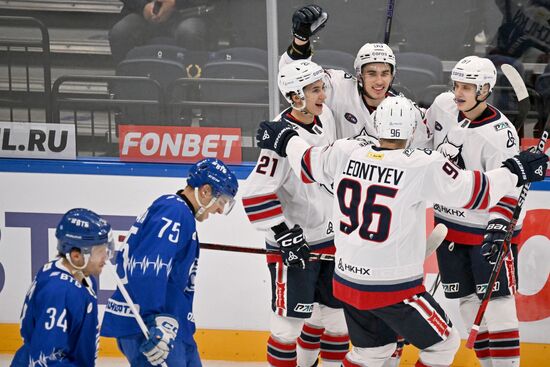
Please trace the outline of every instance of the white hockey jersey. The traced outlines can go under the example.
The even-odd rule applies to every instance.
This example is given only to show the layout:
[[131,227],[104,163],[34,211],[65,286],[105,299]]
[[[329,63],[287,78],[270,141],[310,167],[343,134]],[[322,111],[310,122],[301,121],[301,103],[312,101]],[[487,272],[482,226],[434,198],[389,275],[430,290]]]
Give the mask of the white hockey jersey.
[[336,260],[334,283],[334,293],[336,297],[359,309],[372,309],[394,304],[425,290],[422,284],[426,237],[425,230],[425,210],[427,201],[441,202],[449,206],[482,209],[492,206],[507,192],[515,186],[518,178],[505,168],[484,173],[461,170],[446,159],[438,152],[426,149],[386,150],[354,140],[340,140],[327,147],[311,147],[303,140],[293,136],[287,147],[288,159],[294,171],[308,182],[312,179],[320,183],[334,183],[334,196],[333,215],[335,232]]
[[[489,105],[482,115],[473,121],[468,120],[457,108],[453,99],[454,95],[449,92],[438,96],[428,110],[426,116],[426,121],[429,128],[433,133],[433,148],[441,152],[462,169],[485,171],[500,167],[503,161],[519,153],[519,138],[513,125],[500,111]],[[493,206],[481,211],[474,211],[445,205],[435,201],[434,208],[436,223],[444,223],[449,229],[447,239],[460,244],[481,245],[487,222],[491,219],[498,217],[510,220],[521,189],[515,188]],[[517,223],[514,237],[518,236],[522,225],[523,215]]]
[[[326,88],[325,92],[327,97],[324,103],[332,110],[336,124],[336,135],[338,139],[366,135],[377,140],[377,134],[374,126],[373,115],[372,115],[376,108],[366,104],[358,88],[358,83],[356,78],[350,74],[342,70],[334,69],[325,69],[326,77]],[[417,108],[416,112],[417,122],[417,126],[410,147],[426,147],[426,142],[429,138],[429,134],[424,124],[424,113],[421,109]],[[279,68],[294,61],[286,52],[280,57]],[[388,96],[395,96],[396,94],[389,90]]]
[[[291,170],[288,160],[271,151],[262,149],[256,166],[247,179],[242,189],[243,195],[242,202],[248,218],[255,228],[265,232],[266,240],[266,249],[271,250],[280,250],[274,238],[272,227],[284,222],[291,228],[294,224],[298,224],[302,227],[306,239],[312,251],[316,253],[334,253],[334,231],[331,219],[332,213],[332,201],[331,184],[323,185],[318,184],[304,185],[301,181]],[[276,120],[282,119],[290,123],[300,136],[312,145],[319,146],[329,144],[335,140],[334,121],[332,114],[328,107],[324,106],[322,114],[316,117],[314,124],[308,126],[300,123],[291,116],[291,107],[279,115]],[[268,256],[268,261],[276,261],[280,256]]]

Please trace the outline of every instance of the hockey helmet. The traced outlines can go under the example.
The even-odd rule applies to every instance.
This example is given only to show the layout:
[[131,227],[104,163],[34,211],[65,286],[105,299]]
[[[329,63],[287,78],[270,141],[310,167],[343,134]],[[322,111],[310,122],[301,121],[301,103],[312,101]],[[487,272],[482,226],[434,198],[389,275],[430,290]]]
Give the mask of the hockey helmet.
[[60,254],[67,255],[74,248],[80,249],[81,253],[86,256],[90,255],[94,247],[105,245],[107,246],[108,254],[109,259],[113,253],[115,248],[110,224],[104,219],[97,214],[90,210],[81,208],[76,208],[70,210],[64,214],[57,226],[55,235],[58,241],[57,245],[57,249]]
[[388,97],[384,99],[377,108],[374,114],[374,125],[379,139],[401,139],[406,140],[413,136],[417,123],[416,120],[415,108],[410,100],[401,96],[396,96],[394,97]]
[[480,93],[482,88],[485,84],[489,84],[489,92],[491,92],[496,83],[497,75],[497,71],[495,66],[489,59],[476,56],[467,56],[459,61],[452,70],[451,76],[452,82],[462,82],[476,85],[477,89],[476,90],[478,94]]
[[286,65],[281,68],[278,74],[278,85],[280,91],[288,102],[292,104],[291,92],[297,94],[302,101],[305,97],[304,90],[306,86],[324,78],[324,71],[322,67],[312,61],[306,60],[299,60]]
[[365,43],[359,50],[355,59],[354,64],[355,71],[358,78],[360,77],[361,73],[362,66],[366,64],[373,63],[388,63],[391,67],[392,75],[395,75],[396,69],[396,61],[395,56],[392,50],[388,45],[381,43]]
[[[238,182],[234,173],[220,160],[213,158],[207,158],[197,162],[191,167],[187,181],[188,185],[192,186],[193,188],[197,189],[201,186],[207,184],[211,187],[213,198],[221,201],[225,214],[230,212],[235,203],[234,197],[236,196],[238,189]],[[211,206],[214,201],[207,206]],[[197,192],[195,189],[195,196]]]

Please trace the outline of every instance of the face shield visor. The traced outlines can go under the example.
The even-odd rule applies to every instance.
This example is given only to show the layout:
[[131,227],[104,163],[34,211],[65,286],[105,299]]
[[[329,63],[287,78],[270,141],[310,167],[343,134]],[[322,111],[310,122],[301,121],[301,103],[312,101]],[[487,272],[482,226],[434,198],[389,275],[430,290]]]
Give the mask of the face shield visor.
[[213,205],[215,205],[219,208],[221,208],[221,213],[225,215],[228,215],[232,210],[236,202],[234,198],[228,195],[223,194],[217,197],[216,197]]

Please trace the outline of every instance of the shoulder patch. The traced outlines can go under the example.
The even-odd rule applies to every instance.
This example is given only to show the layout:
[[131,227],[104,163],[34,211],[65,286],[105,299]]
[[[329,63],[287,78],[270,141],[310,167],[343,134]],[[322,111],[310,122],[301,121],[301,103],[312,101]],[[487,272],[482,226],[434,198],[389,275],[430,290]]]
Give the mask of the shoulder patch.
[[497,131],[499,131],[505,129],[510,128],[510,124],[509,126],[508,122],[504,121],[505,122],[500,122],[494,125],[494,129]]
[[352,79],[353,77],[352,75],[346,72],[344,74],[344,79]]
[[347,111],[344,115],[345,119],[350,122],[350,123],[355,124],[358,122],[357,118],[352,114],[348,112]]
[[441,131],[442,129],[442,125],[437,121],[435,121],[435,130],[437,131]]

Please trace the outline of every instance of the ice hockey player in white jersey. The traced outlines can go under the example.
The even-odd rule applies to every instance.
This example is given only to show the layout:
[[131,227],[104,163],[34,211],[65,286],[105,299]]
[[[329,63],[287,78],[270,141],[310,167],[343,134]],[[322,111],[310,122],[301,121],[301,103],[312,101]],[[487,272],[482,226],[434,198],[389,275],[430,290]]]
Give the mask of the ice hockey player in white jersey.
[[[372,114],[380,103],[388,96],[398,95],[391,88],[395,75],[398,70],[394,53],[389,46],[379,43],[366,43],[358,50],[354,63],[355,75],[351,75],[344,70],[334,69],[326,69],[327,77],[326,104],[332,110],[336,123],[337,139],[363,135],[367,135],[372,138],[376,138],[376,131],[374,127]],[[279,68],[293,60],[310,59],[312,55],[310,37],[325,27],[328,15],[319,5],[307,5],[297,10],[292,17],[293,29],[293,40],[287,51],[280,57]],[[423,111],[415,108],[415,114],[418,125],[411,143],[415,147],[423,147],[429,134],[423,124]]]
[[[317,361],[318,351],[311,353],[296,345],[304,320],[311,317],[315,301],[319,304],[315,320],[311,320],[311,331],[326,329],[331,339],[321,356],[324,366],[340,366],[349,344],[341,303],[333,297],[331,281],[334,267],[332,256],[334,252],[334,230],[332,220],[332,200],[331,185],[303,185],[300,180],[292,171],[287,158],[269,150],[261,150],[256,166],[248,178],[243,188],[243,203],[247,216],[255,228],[265,233],[268,265],[271,275],[272,297],[271,303],[273,312],[270,327],[271,333],[267,348],[268,363],[274,367],[296,365],[310,367]],[[300,60],[284,66],[278,73],[279,90],[291,105],[275,118],[288,122],[297,133],[312,145],[319,146],[329,144],[335,140],[334,121],[331,112],[324,104],[325,97],[324,72],[320,66],[308,60]]]
[[21,314],[21,335],[25,344],[16,352],[11,367],[47,366],[80,367],[94,367],[96,362],[99,337],[97,294],[97,279],[104,266],[111,256],[114,250],[111,227],[105,220],[95,213],[86,209],[78,208],[70,210],[64,214],[57,226],[55,234],[57,241],[58,258],[46,263],[36,275],[27,293]]
[[[462,169],[485,171],[500,167],[502,161],[519,153],[519,138],[513,125],[504,114],[486,102],[498,78],[496,68],[489,59],[472,56],[468,56],[459,61],[452,71],[453,92],[443,93],[436,98],[426,114],[426,121],[433,134],[433,146]],[[437,252],[439,267],[446,298],[459,299],[459,306],[464,323],[467,327],[471,326],[483,295],[508,223],[517,204],[520,188],[507,193],[501,200],[479,212],[435,202],[435,222],[445,224],[449,230],[446,240]],[[496,283],[498,288],[493,292],[474,347],[478,358],[483,367],[519,366],[520,344],[515,300],[517,253],[517,238],[522,226],[523,216],[518,220],[512,241],[512,250],[506,259]]]
[[404,149],[415,128],[414,108],[406,98],[389,97],[379,105],[375,115],[375,124],[380,141],[380,147],[365,144],[356,140],[338,140],[334,144],[322,147],[313,147],[303,139],[286,122],[262,122],[257,135],[259,146],[287,156],[293,171],[306,182],[334,183],[333,219],[335,223],[336,266],[334,276],[334,295],[343,302],[352,348],[342,365],[357,367],[361,366],[380,367],[392,354],[395,348],[396,332],[421,350],[416,366],[450,366],[460,343],[460,336],[442,309],[422,285],[425,248],[425,208],[428,201],[438,202],[450,206],[472,209],[485,209],[494,205],[510,190],[527,182],[543,180],[549,157],[542,153],[523,152],[502,162],[504,167],[485,172],[461,170],[438,152],[425,149]]

